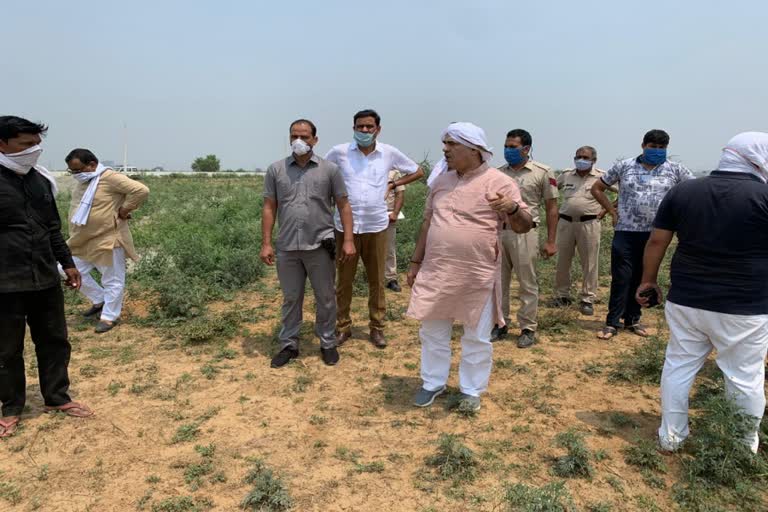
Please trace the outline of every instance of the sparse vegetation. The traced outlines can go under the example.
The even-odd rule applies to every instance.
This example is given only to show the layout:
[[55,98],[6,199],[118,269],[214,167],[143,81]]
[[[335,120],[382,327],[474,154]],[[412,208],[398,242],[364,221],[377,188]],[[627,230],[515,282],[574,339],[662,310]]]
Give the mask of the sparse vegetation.
[[251,467],[245,478],[246,483],[252,485],[252,489],[243,500],[241,505],[244,509],[257,511],[270,512],[278,512],[288,510],[292,505],[292,501],[283,481],[277,476],[273,472],[261,459],[251,459]]
[[614,382],[619,381],[635,383],[659,384],[665,357],[666,342],[655,336],[651,336],[630,351],[620,354],[616,363],[609,374],[609,380]]
[[478,466],[478,462],[475,453],[461,442],[457,436],[450,434],[441,434],[437,442],[437,453],[427,458],[425,462],[430,467],[434,468],[439,478],[443,480],[451,480],[455,483],[470,482],[474,480],[477,474]]
[[539,487],[534,487],[519,483],[507,486],[505,491],[504,500],[507,512],[576,512],[576,508],[569,492],[562,482],[555,482]]
[[568,454],[557,457],[554,461],[552,469],[554,474],[560,477],[571,478],[578,477],[591,478],[595,472],[590,461],[590,452],[584,441],[584,435],[572,429],[556,436],[555,441],[556,445],[566,450]]

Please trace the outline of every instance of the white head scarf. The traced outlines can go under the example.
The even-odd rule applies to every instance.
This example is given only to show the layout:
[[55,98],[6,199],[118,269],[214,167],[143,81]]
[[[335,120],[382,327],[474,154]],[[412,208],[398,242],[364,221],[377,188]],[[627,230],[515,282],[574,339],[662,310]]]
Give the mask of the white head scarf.
[[768,133],[758,132],[744,132],[732,138],[723,150],[717,171],[747,173],[757,176],[764,182],[768,182]]
[[[441,141],[447,138],[481,152],[483,162],[488,162],[493,156],[492,149],[488,144],[485,133],[483,129],[469,122],[453,122],[441,133]],[[427,180],[427,185],[431,187],[434,180],[448,169],[446,160],[443,158],[436,163]]]
[[20,175],[26,175],[33,168],[40,174],[50,182],[52,190],[53,196],[58,195],[58,188],[55,177],[42,165],[36,164],[42,150],[38,144],[21,152],[9,155],[0,153],[0,165],[5,167]]

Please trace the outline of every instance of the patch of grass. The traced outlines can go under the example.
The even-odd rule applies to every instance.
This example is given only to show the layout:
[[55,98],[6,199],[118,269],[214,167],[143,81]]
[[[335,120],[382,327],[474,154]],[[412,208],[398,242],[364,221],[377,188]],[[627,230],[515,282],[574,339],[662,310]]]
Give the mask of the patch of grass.
[[617,412],[613,412],[609,417],[610,422],[616,427],[619,428],[629,427],[634,428],[639,428],[639,423],[627,415],[623,413]]
[[553,473],[559,477],[572,478],[579,477],[590,478],[594,475],[594,470],[590,462],[590,452],[584,441],[584,435],[572,429],[556,435],[555,441],[556,445],[567,450],[567,454],[563,456],[557,457],[554,461],[552,469]]
[[202,484],[202,477],[209,475],[214,471],[212,460],[206,459],[197,464],[191,464],[187,466],[184,472],[184,480],[190,487],[192,491],[196,491]]
[[591,361],[584,364],[582,368],[582,372],[590,376],[594,376],[599,375],[603,373],[605,369],[605,365],[601,363],[595,361]]
[[149,484],[155,484],[160,483],[161,479],[159,476],[155,475],[150,475],[146,478],[145,482]]
[[715,502],[738,505],[742,511],[754,510],[764,510],[760,505],[761,498],[758,489],[763,488],[768,480],[768,460],[764,454],[754,455],[743,441],[754,427],[755,418],[747,416],[730,400],[723,395],[709,397],[703,404],[701,414],[692,418],[691,424],[692,436],[686,441],[685,450],[689,456],[682,459],[684,478],[674,494],[678,503],[698,493],[707,492],[717,498]]
[[380,461],[375,461],[367,464],[363,463],[359,463],[355,465],[353,471],[357,473],[382,473],[385,468],[384,463]]
[[452,479],[454,483],[471,482],[477,477],[478,461],[474,452],[462,443],[456,435],[450,434],[441,434],[437,442],[437,454],[426,458],[425,463],[430,467],[435,468],[437,474],[440,479],[445,480]]
[[[1,499],[13,505],[19,504],[22,500],[22,496],[19,487],[12,483],[7,481],[0,481],[0,499]],[[4,476],[0,474],[4,478]]]
[[252,466],[245,478],[245,482],[253,486],[251,490],[242,501],[241,508],[263,512],[278,512],[288,510],[292,505],[292,501],[283,481],[260,459],[254,459],[250,461]]
[[656,336],[650,336],[640,344],[630,351],[620,354],[617,361],[609,374],[609,381],[614,382],[620,381],[634,383],[659,384],[665,357],[666,343],[660,338]]
[[91,378],[97,376],[101,371],[95,366],[91,364],[84,364],[79,370],[81,375],[86,378]]
[[506,486],[503,500],[506,507],[506,512],[576,512],[576,508],[568,491],[563,482],[554,482],[537,488],[520,483]]
[[526,374],[530,373],[530,368],[523,364],[517,364],[513,361],[509,359],[501,359],[494,361],[494,366],[498,369],[510,370],[508,373],[515,374]]
[[323,425],[327,422],[327,418],[323,416],[313,415],[309,418],[309,423],[316,426]]
[[548,310],[540,312],[538,320],[538,328],[540,332],[551,334],[556,334],[560,335],[567,334],[574,331],[577,326],[577,322],[579,315],[577,311],[571,308],[555,308],[557,309]]
[[220,373],[220,368],[211,363],[205,363],[200,369],[201,374],[209,380],[213,380],[218,373]]
[[213,505],[209,500],[199,499],[195,499],[189,496],[179,496],[164,499],[154,504],[151,509],[152,512],[203,512],[211,509]]
[[598,502],[596,503],[592,503],[587,505],[587,512],[613,512],[613,505],[608,502]]
[[301,393],[306,392],[310,385],[312,384],[314,380],[311,376],[307,375],[298,375],[295,380],[292,389],[294,392]]
[[120,389],[121,389],[125,388],[125,384],[119,381],[111,381],[107,387],[107,391],[109,395],[113,397],[116,396]]
[[655,442],[647,439],[637,439],[635,445],[627,447],[622,450],[624,454],[624,459],[626,463],[643,469],[664,473],[666,469],[663,458],[659,453]]
[[342,461],[357,463],[361,455],[360,451],[354,451],[342,446],[336,448],[334,455],[335,458]]
[[201,422],[195,422],[183,425],[178,428],[171,441],[172,444],[191,441],[195,439],[200,433],[200,428]]
[[193,318],[183,323],[178,329],[177,334],[181,339],[183,344],[190,345],[200,345],[210,343],[214,341],[222,341],[232,338],[238,331],[241,324],[244,320],[245,313],[241,311],[228,311],[220,314],[207,314]]

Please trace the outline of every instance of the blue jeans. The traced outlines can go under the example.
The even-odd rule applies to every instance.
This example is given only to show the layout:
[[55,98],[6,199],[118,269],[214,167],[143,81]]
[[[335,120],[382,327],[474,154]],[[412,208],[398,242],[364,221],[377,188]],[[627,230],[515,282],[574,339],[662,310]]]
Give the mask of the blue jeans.
[[615,231],[611,249],[611,283],[609,305],[609,310],[606,320],[606,325],[620,328],[622,318],[625,326],[630,326],[639,322],[641,315],[641,308],[634,297],[640,284],[642,276],[643,257],[645,246],[650,236],[650,232]]

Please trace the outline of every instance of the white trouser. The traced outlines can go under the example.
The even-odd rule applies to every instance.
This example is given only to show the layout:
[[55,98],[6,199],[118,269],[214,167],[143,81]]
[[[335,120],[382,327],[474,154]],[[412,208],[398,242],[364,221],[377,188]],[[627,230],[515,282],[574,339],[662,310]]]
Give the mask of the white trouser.
[[[126,261],[124,249],[119,247],[113,249],[113,261],[111,266],[98,265],[77,257],[73,257],[76,266],[82,277],[81,292],[94,304],[104,304],[100,320],[113,321],[119,318],[121,313],[124,294],[126,269]],[[96,268],[101,274],[101,287],[90,274]]]
[[[477,397],[487,389],[492,366],[492,345],[490,339],[493,326],[493,301],[491,295],[486,304],[476,327],[472,328],[464,326],[464,333],[461,339],[462,347],[462,356],[459,369],[460,392]],[[421,374],[424,389],[431,391],[438,390],[447,384],[451,362],[451,341],[453,318],[443,320],[424,320],[419,331],[422,344]]]
[[688,399],[690,389],[697,373],[702,367],[713,348],[717,350],[716,361],[724,376],[726,393],[747,415],[757,418],[754,428],[745,441],[755,453],[758,447],[758,429],[766,404],[764,385],[765,373],[765,359],[768,348],[768,315],[731,315],[682,306],[667,301],[665,311],[670,334],[661,381],[662,422],[659,431],[659,438],[662,449],[675,450],[688,437]]

